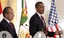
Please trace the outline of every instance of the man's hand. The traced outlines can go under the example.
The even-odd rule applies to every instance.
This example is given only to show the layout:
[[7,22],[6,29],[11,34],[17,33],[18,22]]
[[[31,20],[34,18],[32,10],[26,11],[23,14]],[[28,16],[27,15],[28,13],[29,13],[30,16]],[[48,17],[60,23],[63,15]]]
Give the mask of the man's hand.
[[60,35],[64,32],[61,31],[59,31],[59,35]]
[[56,30],[55,35],[61,35],[62,33],[62,31],[57,31]]
[[46,36],[48,33],[46,30],[45,32],[43,28],[42,31]]
[[44,34],[47,35],[49,33],[46,31],[44,31]]

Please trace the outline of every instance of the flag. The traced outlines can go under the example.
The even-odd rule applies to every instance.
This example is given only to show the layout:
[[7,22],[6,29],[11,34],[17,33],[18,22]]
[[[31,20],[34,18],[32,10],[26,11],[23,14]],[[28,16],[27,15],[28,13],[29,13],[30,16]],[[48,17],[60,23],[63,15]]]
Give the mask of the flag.
[[[57,14],[55,3],[55,0],[52,0],[51,7],[49,15],[48,23],[50,28],[49,31],[54,32],[57,30],[59,31],[58,23],[59,23],[58,19]],[[56,36],[56,34],[54,38],[58,38]]]
[[[22,12],[20,22],[19,34],[19,37],[22,38],[30,38],[30,34],[28,32],[27,28],[25,26],[27,24],[23,25],[28,19],[27,12],[27,7],[26,0],[22,0]],[[22,24],[23,26],[21,26]]]
[[23,25],[27,20],[28,19],[27,14],[27,9],[26,0],[22,0],[22,12],[21,16],[20,25]]
[[1,1],[0,2],[0,15],[2,12]]
[[3,17],[2,13],[2,9],[1,0],[0,1],[0,21],[1,21]]

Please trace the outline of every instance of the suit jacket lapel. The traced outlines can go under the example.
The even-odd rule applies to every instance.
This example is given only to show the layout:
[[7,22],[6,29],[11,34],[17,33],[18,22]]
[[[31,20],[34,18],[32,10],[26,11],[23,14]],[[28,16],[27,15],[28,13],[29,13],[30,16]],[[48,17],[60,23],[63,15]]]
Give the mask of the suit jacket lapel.
[[12,35],[14,34],[12,29],[9,24],[5,19],[3,19],[4,23],[8,29],[9,31]]
[[[45,27],[41,19],[36,12],[35,16],[36,14],[36,18],[37,20],[40,25],[41,26],[45,29],[43,30],[46,30],[46,24]],[[37,18],[38,18],[39,19],[37,19]],[[40,21],[38,21],[38,20],[39,20]]]
[[42,22],[42,26],[43,24],[41,18],[39,17],[37,13],[36,14],[36,19],[39,20],[40,25]]

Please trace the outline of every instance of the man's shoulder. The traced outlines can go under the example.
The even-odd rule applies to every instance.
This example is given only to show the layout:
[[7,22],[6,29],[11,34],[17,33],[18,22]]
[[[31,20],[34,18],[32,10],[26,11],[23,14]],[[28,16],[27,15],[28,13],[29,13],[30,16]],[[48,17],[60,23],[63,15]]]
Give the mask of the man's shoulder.
[[2,28],[3,30],[4,26],[4,22],[3,24],[1,20],[0,25],[0,32]]
[[3,18],[2,21],[0,23],[0,27],[3,31],[6,27],[6,22]]
[[36,13],[30,18],[34,18],[37,17],[37,13]]
[[0,23],[0,26],[4,24],[3,21],[3,19]]
[[7,20],[3,19],[2,18],[1,23],[6,21]]
[[2,19],[0,23],[0,25],[5,25],[3,24],[7,21],[4,19]]
[[3,23],[1,21],[0,23],[0,27],[3,27]]

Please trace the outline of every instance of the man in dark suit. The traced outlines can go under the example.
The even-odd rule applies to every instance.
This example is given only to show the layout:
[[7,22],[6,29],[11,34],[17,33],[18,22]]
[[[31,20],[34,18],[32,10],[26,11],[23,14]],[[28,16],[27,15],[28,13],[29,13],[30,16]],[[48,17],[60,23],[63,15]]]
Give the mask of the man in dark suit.
[[42,2],[38,2],[35,4],[36,12],[31,18],[29,24],[29,31],[31,36],[32,34],[32,38],[35,34],[36,33],[39,31],[43,31],[41,32],[45,33],[46,36],[50,36],[53,37],[55,33],[56,34],[59,34],[58,31],[54,32],[50,32],[46,31],[46,24],[44,19],[42,15],[43,13],[44,15],[44,4]]
[[3,11],[3,17],[4,17],[0,23],[0,31],[7,31],[11,34],[13,38],[18,38],[15,30],[14,24],[12,23],[11,22],[14,16],[14,15],[13,11],[11,7],[5,7]]

